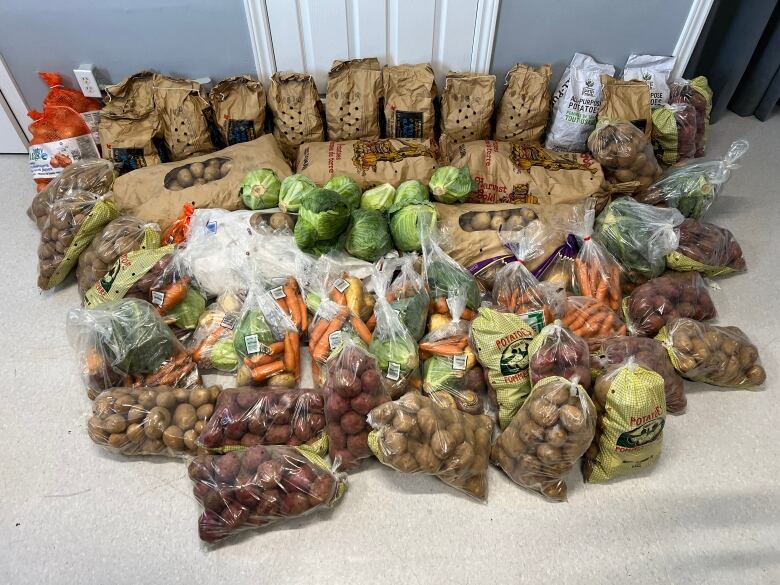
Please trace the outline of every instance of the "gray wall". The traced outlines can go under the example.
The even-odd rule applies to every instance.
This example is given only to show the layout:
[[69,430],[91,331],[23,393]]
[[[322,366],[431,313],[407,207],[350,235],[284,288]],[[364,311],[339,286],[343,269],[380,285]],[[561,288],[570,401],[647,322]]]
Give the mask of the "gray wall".
[[39,108],[48,88],[37,76],[36,71],[58,71],[66,75],[66,85],[77,87],[71,71],[81,63],[92,63],[98,67],[104,82],[116,83],[128,75],[145,68],[190,78],[209,77],[216,80],[241,73],[256,74],[243,1],[238,0],[73,0],[37,3],[17,0],[0,0],[0,51],[30,108]]
[[665,55],[672,53],[691,7],[692,0],[502,0],[499,13],[491,72],[497,76],[497,85],[502,88],[505,75],[516,62],[535,64],[553,63],[552,85],[555,86],[574,52],[590,53],[598,62],[610,63],[620,70],[630,53]]

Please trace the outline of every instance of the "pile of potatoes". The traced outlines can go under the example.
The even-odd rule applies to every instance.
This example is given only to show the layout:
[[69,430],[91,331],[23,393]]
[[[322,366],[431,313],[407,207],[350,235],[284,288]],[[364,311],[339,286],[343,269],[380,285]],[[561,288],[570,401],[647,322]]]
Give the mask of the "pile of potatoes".
[[424,473],[436,476],[445,483],[479,499],[485,499],[487,494],[487,470],[493,426],[493,420],[485,415],[470,415],[453,408],[439,406],[436,402],[415,392],[409,392],[396,401],[385,403],[371,411],[367,419],[376,432],[378,456],[383,463],[403,473]]
[[213,157],[201,162],[194,162],[174,168],[165,175],[164,182],[165,188],[171,191],[179,191],[194,186],[201,185],[224,178],[230,171],[232,166],[230,159],[223,157]]
[[467,232],[483,231],[487,230],[494,231],[501,229],[507,231],[516,231],[522,229],[538,217],[536,213],[533,209],[526,207],[519,207],[515,208],[492,211],[470,211],[462,214],[459,218],[459,222],[460,228]]
[[173,388],[166,386],[152,387],[116,388],[103,392],[95,399],[92,416],[88,420],[87,428],[90,438],[96,443],[118,453],[129,456],[158,454],[176,457],[196,454],[198,450],[197,439],[214,411],[216,402],[220,392],[220,386],[184,388]]
[[614,184],[635,181],[639,182],[636,192],[647,189],[663,173],[655,157],[652,145],[648,137],[640,130],[629,122],[617,122],[606,124],[597,128],[590,136],[588,140],[588,147],[594,157],[603,167],[607,180]]
[[731,387],[753,387],[762,385],[766,378],[766,373],[760,362],[757,348],[739,328],[734,326],[715,326],[684,318],[680,318],[669,322],[665,331],[662,330],[658,337],[666,346],[672,362],[677,370],[683,377],[715,385]]
[[537,384],[509,425],[498,438],[491,453],[491,458],[519,485],[540,493],[552,501],[566,501],[567,487],[564,476],[589,447],[594,437],[596,422],[596,408],[584,388],[559,377],[549,377]]

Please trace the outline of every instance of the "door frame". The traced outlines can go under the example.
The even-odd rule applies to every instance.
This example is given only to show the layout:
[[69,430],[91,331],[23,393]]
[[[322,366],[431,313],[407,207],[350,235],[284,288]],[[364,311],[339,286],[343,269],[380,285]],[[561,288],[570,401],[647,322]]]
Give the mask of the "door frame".
[[689,62],[709,13],[714,3],[714,0],[693,0],[689,13],[682,29],[673,53],[676,58],[676,62],[670,77],[674,79],[680,78],[683,74]]
[[27,113],[29,109],[1,54],[0,56],[0,92],[5,99],[11,120],[26,147],[29,147],[29,141],[32,136],[24,122],[27,118]]

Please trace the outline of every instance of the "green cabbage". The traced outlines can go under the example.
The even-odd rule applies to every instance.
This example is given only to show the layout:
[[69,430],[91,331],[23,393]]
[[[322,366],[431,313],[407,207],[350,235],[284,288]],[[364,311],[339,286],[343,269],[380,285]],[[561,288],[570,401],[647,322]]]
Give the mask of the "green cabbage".
[[338,238],[348,225],[350,217],[350,209],[338,193],[322,188],[318,188],[306,194],[301,203],[299,210],[299,218],[295,227],[294,234],[297,245],[301,250],[318,254],[328,250],[334,246]]
[[465,376],[463,370],[453,370],[452,358],[438,356],[434,356],[424,361],[423,366],[423,390],[428,394],[443,390],[452,393],[462,392],[465,388]]
[[396,248],[405,252],[419,251],[421,247],[420,234],[421,230],[429,232],[436,226],[437,216],[435,207],[429,203],[418,203],[408,205],[393,213],[390,219],[390,231]]
[[441,203],[450,204],[464,202],[469,195],[477,188],[475,181],[472,179],[467,166],[461,168],[450,166],[445,166],[437,169],[433,174],[429,182],[429,187],[434,198]]
[[346,176],[333,176],[324,186],[324,188],[338,193],[346,202],[350,209],[355,209],[360,206],[361,196],[361,189],[354,180]]
[[427,187],[421,182],[417,180],[408,180],[400,184],[396,190],[394,204],[389,208],[389,213],[393,213],[398,210],[408,205],[416,203],[423,203],[429,201],[429,193]]
[[387,339],[379,340],[375,335],[369,347],[369,352],[375,356],[379,368],[381,372],[388,372],[391,363],[395,363],[399,365],[402,379],[406,378],[419,364],[417,345],[410,335],[395,335]]
[[363,193],[360,207],[363,209],[371,209],[383,212],[387,212],[394,203],[396,192],[395,188],[390,183],[386,183],[368,190]]
[[251,347],[254,341],[253,336],[257,336],[257,341],[259,345],[260,353],[263,351],[263,346],[270,346],[274,341],[273,334],[264,317],[261,311],[252,309],[245,312],[236,328],[233,341],[234,347],[239,356],[244,357],[251,355],[247,347],[248,341]]
[[421,289],[418,293],[408,298],[396,299],[390,302],[390,306],[398,313],[401,320],[415,340],[421,339],[424,334],[427,323],[427,313],[429,306],[430,298],[428,293],[425,289]]
[[190,330],[194,330],[197,326],[200,315],[205,311],[206,305],[206,299],[198,290],[193,287],[189,287],[185,298],[168,312],[166,318],[172,319],[177,326],[183,329]]
[[346,235],[345,248],[348,253],[357,258],[368,261],[374,262],[392,249],[392,241],[388,229],[387,223],[382,212],[368,209],[358,209],[353,212],[351,223]]
[[281,182],[279,196],[279,206],[282,211],[287,212],[298,212],[301,201],[306,194],[316,189],[316,184],[310,179],[304,175],[296,174],[286,178]]
[[308,223],[303,221],[298,221],[295,226],[294,231],[294,238],[297,245],[301,250],[311,250],[316,245],[317,239],[317,233],[315,227]]
[[426,273],[429,291],[432,298],[443,297],[450,297],[454,293],[459,293],[465,296],[466,306],[476,311],[479,307],[481,302],[479,290],[474,276],[451,260],[447,261],[443,259],[434,259],[426,266]]
[[239,195],[246,207],[253,210],[272,208],[278,206],[281,184],[275,172],[269,168],[249,172],[244,178],[239,190]]
[[233,339],[225,338],[217,341],[212,347],[210,357],[211,364],[216,369],[225,372],[230,372],[235,371],[238,366],[239,361],[239,357],[235,349]]

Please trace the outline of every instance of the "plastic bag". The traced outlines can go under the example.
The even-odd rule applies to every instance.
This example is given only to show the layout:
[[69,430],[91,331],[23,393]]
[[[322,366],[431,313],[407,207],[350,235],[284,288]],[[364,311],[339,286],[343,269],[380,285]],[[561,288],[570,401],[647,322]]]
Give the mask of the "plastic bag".
[[578,255],[579,247],[577,240],[572,234],[569,234],[563,244],[556,249],[541,265],[532,271],[539,281],[563,290],[567,293],[576,293],[576,288],[575,268],[574,259]]
[[75,162],[67,167],[42,190],[37,193],[27,211],[27,215],[36,222],[39,229],[44,229],[51,207],[55,201],[71,196],[75,192],[85,191],[100,196],[110,192],[114,177],[114,170],[112,162],[97,158],[91,158]]
[[574,273],[578,295],[591,297],[609,305],[612,310],[616,311],[620,310],[622,270],[615,257],[592,237],[595,218],[595,202],[592,198],[585,205],[583,218],[573,230],[582,241],[579,251],[574,261]]
[[709,124],[713,94],[706,77],[700,76],[690,80],[679,79],[671,84],[669,102],[673,104],[679,103],[691,104],[696,110],[697,114],[696,139],[696,146],[695,157],[704,157],[709,130]]
[[388,402],[372,410],[368,416],[369,423],[375,429],[369,436],[369,443],[374,453],[381,462],[403,473],[422,473],[435,476],[447,484],[479,500],[486,500],[488,487],[487,474],[491,437],[494,424],[490,417],[483,415],[471,415],[438,404],[434,401],[415,393],[408,393],[395,402]]
[[277,445],[302,446],[324,457],[327,451],[327,436],[325,432],[324,399],[322,394],[314,390],[270,386],[265,388],[236,388],[223,390],[216,403],[215,412],[205,425],[197,440],[197,445],[213,452],[224,452],[246,448],[256,445]]
[[189,234],[191,219],[195,211],[194,205],[187,203],[182,207],[182,212],[179,216],[164,232],[162,236],[162,241],[163,245],[174,244],[180,244],[186,242]]
[[476,356],[469,342],[469,322],[461,318],[465,303],[465,297],[460,293],[446,299],[453,319],[444,325],[429,332],[419,343],[419,355],[422,362],[422,388],[424,393],[428,395],[438,404],[444,407],[452,407],[470,414],[481,414],[485,412],[484,396],[485,386],[482,368],[477,363]]
[[586,390],[590,389],[591,382],[590,367],[590,356],[587,342],[563,325],[559,319],[543,328],[533,340],[528,348],[529,358],[529,373],[532,386],[536,385],[540,380],[553,376],[573,380],[576,375],[579,384]]
[[528,347],[536,333],[522,316],[506,312],[501,312],[489,307],[481,307],[472,323],[470,332],[471,344],[480,363],[487,371],[487,382],[496,396],[500,429],[506,428],[525,400],[531,389],[528,369],[529,361]]
[[676,249],[679,243],[679,235],[675,228],[684,221],[682,215],[676,209],[662,209],[640,203],[630,197],[624,197],[611,202],[597,218],[594,233],[595,239],[621,263],[626,270],[628,279],[635,282],[642,277],[651,278],[661,275],[665,268],[665,256]]
[[402,321],[399,314],[392,307],[387,299],[387,276],[375,269],[373,279],[377,298],[374,310],[376,322],[369,348],[370,353],[375,357],[382,376],[381,383],[392,400],[398,398],[408,390],[420,388],[418,349],[416,341]]
[[757,348],[742,330],[733,326],[716,326],[684,318],[671,320],[660,332],[656,338],[663,343],[675,368],[684,378],[719,386],[741,388],[752,388],[762,386],[766,379],[766,372],[761,364]]
[[653,127],[652,132],[652,138],[657,159],[662,163],[668,165],[673,165],[682,160],[692,159],[696,151],[696,138],[697,116],[696,109],[690,104],[677,103],[663,105],[654,110],[652,116]]
[[225,292],[200,315],[197,326],[189,342],[189,349],[200,370],[205,371],[214,370],[219,372],[230,373],[235,372],[241,363],[240,359],[234,345],[234,333],[239,321],[241,308],[243,304],[243,297],[235,292]]
[[89,397],[93,400],[101,391],[118,386],[168,386],[184,388],[198,385],[200,379],[196,365],[150,304],[138,299],[123,299],[106,303],[95,309],[71,309],[67,315],[66,332],[71,345],[76,351]]
[[149,286],[147,300],[154,306],[167,323],[183,329],[194,330],[197,325],[199,316],[206,309],[206,298],[200,291],[187,271],[183,248],[177,248],[172,255],[171,259],[156,276]]
[[117,217],[118,212],[114,202],[105,195],[98,195],[85,191],[74,191],[67,196],[59,199],[51,206],[46,223],[41,233],[41,238],[38,250],[38,287],[44,290],[51,289],[62,282],[77,263],[80,255],[89,245],[92,240],[105,225]]
[[389,396],[382,386],[381,375],[375,358],[348,337],[344,337],[340,347],[329,357],[325,366],[325,380],[323,388],[325,399],[325,412],[329,442],[329,454],[333,462],[340,458],[344,470],[352,470],[357,468],[361,460],[371,456],[368,441],[369,426],[365,417],[372,409],[389,400]]
[[595,129],[588,138],[588,147],[594,157],[603,167],[608,181],[613,184],[618,184],[638,181],[639,185],[633,190],[640,191],[649,187],[661,174],[661,169],[655,158],[651,142],[644,132],[629,122],[621,120],[612,120],[603,117],[597,123]]
[[203,508],[198,521],[199,536],[205,543],[215,543],[244,530],[255,529],[288,519],[298,517],[334,505],[346,491],[346,474],[336,473],[337,461],[332,469],[323,459],[311,453],[290,446],[255,446],[243,451],[234,451],[219,455],[202,455],[189,462],[188,473],[193,485],[193,494]]
[[596,423],[596,409],[587,392],[579,383],[576,375],[570,380],[555,376],[541,379],[534,387],[525,403],[496,441],[492,456],[511,479],[523,487],[540,493],[550,500],[559,502],[567,499],[567,487],[565,475],[588,448],[593,440]]
[[128,456],[149,455],[162,455],[172,457],[192,456],[198,453],[199,447],[196,442],[199,433],[213,413],[221,389],[217,386],[207,387],[177,388],[159,386],[151,387],[114,388],[98,395],[93,404],[93,412],[87,423],[88,434],[93,441],[112,452]]
[[603,340],[597,345],[591,349],[591,364],[595,377],[601,376],[608,368],[624,363],[631,356],[637,364],[662,376],[664,383],[666,407],[668,413],[675,414],[681,414],[685,411],[687,404],[683,380],[676,372],[663,345],[653,338],[628,336],[610,338]]
[[698,320],[706,320],[715,318],[717,314],[707,286],[701,276],[697,272],[679,273],[669,272],[635,288],[624,302],[625,306],[624,310],[629,330],[632,335],[654,337],[660,329],[670,321],[679,317],[692,318]]
[[397,271],[397,275],[392,280],[386,293],[386,297],[392,309],[397,312],[399,317],[415,341],[419,341],[425,333],[426,318],[430,302],[430,298],[423,279],[414,268],[418,256],[412,252],[396,260],[380,261],[380,269],[393,273]]
[[583,473],[585,481],[596,483],[628,475],[655,464],[661,453],[666,410],[664,380],[661,375],[642,366],[630,356],[624,363],[608,368],[605,373],[596,379],[592,396],[598,415],[595,439],[584,455]]
[[622,319],[603,302],[591,297],[577,296],[569,296],[566,301],[566,312],[561,322],[575,334],[588,341],[623,335],[627,335],[627,328]]
[[669,168],[662,177],[645,192],[636,197],[639,202],[651,204],[661,204],[678,209],[683,216],[695,219],[701,218],[709,209],[730,177],[732,169],[739,168],[738,160],[749,150],[749,142],[741,139],[733,142],[723,159],[694,162]]
[[427,282],[431,305],[434,312],[441,314],[447,314],[446,299],[453,294],[461,294],[465,296],[466,308],[470,310],[465,312],[464,319],[472,319],[472,312],[479,308],[481,299],[478,287],[474,276],[455,262],[451,257],[444,253],[440,246],[429,237],[422,240],[423,271]]
[[696,271],[710,277],[715,277],[746,270],[746,265],[740,245],[729,230],[712,224],[692,219],[685,219],[679,227],[679,247],[666,257],[667,268],[678,271]]
[[120,256],[137,249],[153,249],[159,247],[160,241],[160,230],[158,224],[151,224],[130,216],[121,216],[108,223],[94,238],[84,252],[79,256],[77,271],[78,286],[81,296],[106,274],[110,268]]

